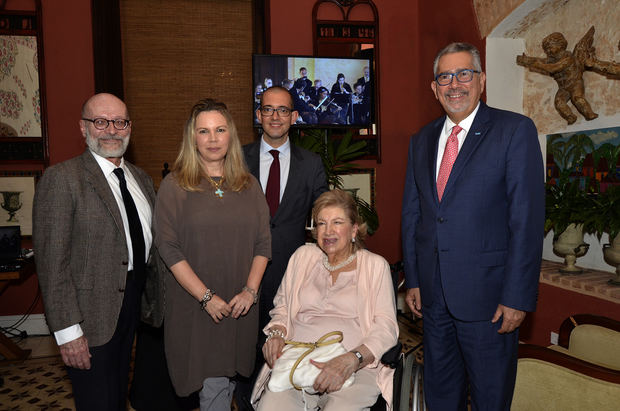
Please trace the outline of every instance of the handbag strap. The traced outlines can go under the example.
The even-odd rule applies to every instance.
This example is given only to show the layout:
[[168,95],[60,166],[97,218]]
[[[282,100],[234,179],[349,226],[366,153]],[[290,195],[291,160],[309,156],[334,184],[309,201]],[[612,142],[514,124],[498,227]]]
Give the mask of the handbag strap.
[[[308,348],[296,361],[293,366],[289,374],[289,379],[292,386],[298,391],[303,388],[294,383],[293,378],[294,373],[301,361],[318,347],[325,346],[342,342],[343,338],[343,333],[340,331],[333,331],[326,334],[319,338],[316,342],[312,343],[308,342],[300,342],[289,340],[285,340],[285,344],[290,345],[294,347]],[[330,339],[329,338],[335,336],[336,338]]]

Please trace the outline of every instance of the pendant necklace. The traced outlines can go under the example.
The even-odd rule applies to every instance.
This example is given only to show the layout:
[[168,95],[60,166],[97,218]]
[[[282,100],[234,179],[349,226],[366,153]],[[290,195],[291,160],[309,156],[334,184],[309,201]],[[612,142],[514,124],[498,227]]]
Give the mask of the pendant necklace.
[[207,174],[207,177],[212,186],[215,188],[214,192],[216,196],[220,198],[220,199],[223,198],[224,191],[220,188],[224,180],[224,176],[223,175],[217,183],[212,177]]
[[356,253],[354,252],[346,259],[340,263],[332,266],[329,262],[328,259],[327,255],[323,255],[323,264],[326,269],[331,272],[335,271],[344,267],[351,263],[355,258],[356,257]]

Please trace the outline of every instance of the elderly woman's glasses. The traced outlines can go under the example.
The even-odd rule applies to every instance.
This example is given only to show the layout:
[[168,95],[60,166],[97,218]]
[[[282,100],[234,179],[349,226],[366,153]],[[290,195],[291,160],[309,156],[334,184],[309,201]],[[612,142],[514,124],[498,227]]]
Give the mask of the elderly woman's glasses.
[[276,112],[277,111],[279,116],[283,117],[287,117],[291,115],[292,110],[290,108],[286,107],[279,107],[275,108],[267,106],[259,108],[263,116],[272,116],[274,112]]
[[464,69],[453,73],[441,73],[435,76],[435,80],[439,85],[443,86],[450,85],[455,77],[459,83],[466,83],[472,81],[474,73],[480,73],[480,71],[469,69]]
[[129,126],[131,122],[130,120],[122,119],[109,120],[104,118],[98,118],[92,119],[82,118],[82,120],[92,122],[95,128],[99,130],[104,130],[108,127],[111,122],[116,130],[125,130]]

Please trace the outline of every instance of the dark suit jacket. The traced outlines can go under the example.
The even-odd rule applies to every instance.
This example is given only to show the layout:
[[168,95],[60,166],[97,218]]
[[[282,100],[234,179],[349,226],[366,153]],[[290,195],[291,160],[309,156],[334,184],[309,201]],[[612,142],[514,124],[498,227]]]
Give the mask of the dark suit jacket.
[[371,98],[372,92],[372,78],[371,76],[367,82],[364,77],[359,77],[355,84],[362,84],[364,87],[363,94],[369,98]]
[[[305,231],[306,219],[315,200],[328,189],[323,164],[319,156],[309,151],[291,144],[291,155],[288,179],[283,196],[275,216],[272,217],[270,222],[272,238],[272,258],[267,267],[261,285],[261,296],[267,298],[268,305],[272,307],[272,302],[285,271],[290,257],[297,248],[305,243],[306,235]],[[243,146],[246,161],[251,173],[259,180],[260,141]]]
[[467,321],[489,320],[499,304],[525,311],[534,311],[536,303],[542,250],[544,215],[544,177],[542,157],[535,126],[529,118],[515,113],[491,108],[482,102],[451,172],[441,203],[438,200],[435,175],[439,139],[445,116],[430,123],[411,138],[402,211],[402,227],[406,280],[407,288],[420,287],[422,304],[432,304],[433,276],[440,272],[446,302],[450,311],[456,318]]
[[[109,341],[115,330],[123,299],[128,265],[128,251],[124,229],[119,208],[107,181],[93,155],[87,150],[81,155],[48,168],[36,187],[33,211],[33,238],[37,271],[49,329],[54,332],[79,323],[90,346],[100,346]],[[142,170],[125,161],[127,167],[136,179],[152,209],[155,199],[155,194],[151,178]],[[158,274],[147,269],[147,290],[163,292],[161,279]],[[161,319],[162,307],[153,305],[149,317]],[[153,267],[155,257],[151,256],[147,265]]]

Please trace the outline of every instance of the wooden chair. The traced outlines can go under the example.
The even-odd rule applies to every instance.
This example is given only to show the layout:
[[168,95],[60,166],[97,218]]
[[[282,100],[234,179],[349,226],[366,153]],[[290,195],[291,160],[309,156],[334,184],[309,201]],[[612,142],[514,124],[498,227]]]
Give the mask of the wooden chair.
[[620,321],[614,320],[606,317],[587,314],[577,314],[566,319],[561,325],[559,335],[558,345],[548,347],[568,355],[605,367],[620,371]]

